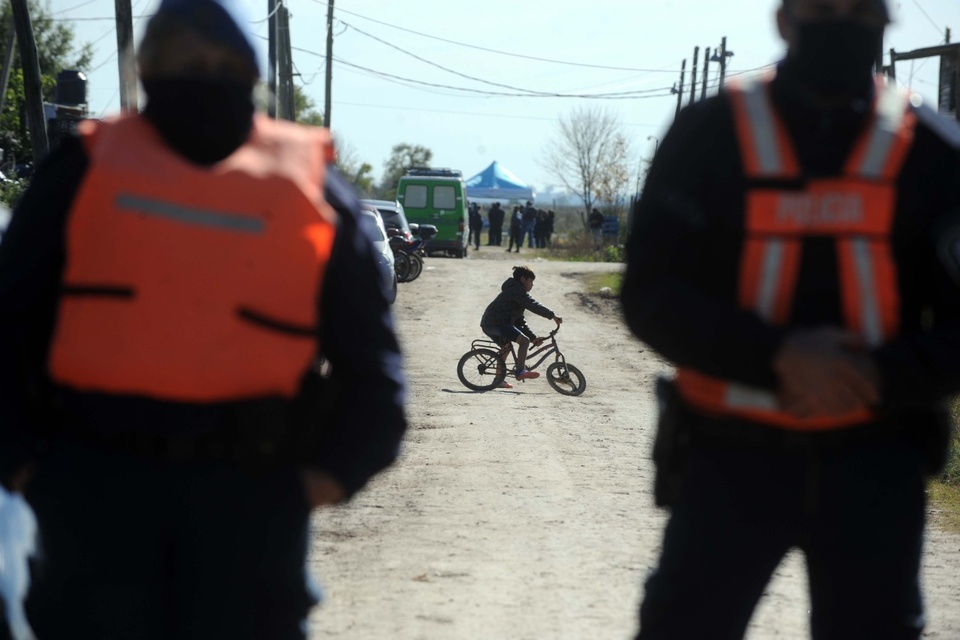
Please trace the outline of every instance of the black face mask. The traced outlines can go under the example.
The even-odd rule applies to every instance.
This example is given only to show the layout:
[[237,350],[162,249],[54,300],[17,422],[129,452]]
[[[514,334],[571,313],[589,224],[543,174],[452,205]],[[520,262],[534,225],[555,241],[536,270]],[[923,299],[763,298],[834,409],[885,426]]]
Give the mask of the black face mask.
[[856,95],[872,85],[872,70],[883,36],[883,28],[867,26],[859,22],[847,19],[801,23],[797,25],[797,40],[789,52],[786,63],[787,69],[793,72],[798,80],[819,94],[827,96]]
[[168,78],[143,79],[143,85],[149,99],[143,114],[157,129],[167,144],[184,157],[198,164],[209,165],[226,158],[246,141],[252,128],[254,109],[251,84],[233,80]]

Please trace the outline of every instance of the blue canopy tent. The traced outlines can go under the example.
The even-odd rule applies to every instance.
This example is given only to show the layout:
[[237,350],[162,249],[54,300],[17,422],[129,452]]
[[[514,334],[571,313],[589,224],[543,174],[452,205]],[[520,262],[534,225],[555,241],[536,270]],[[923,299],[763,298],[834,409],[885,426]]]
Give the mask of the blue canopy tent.
[[535,197],[533,190],[498,162],[494,161],[484,170],[466,181],[467,194],[468,198],[508,200],[531,200]]

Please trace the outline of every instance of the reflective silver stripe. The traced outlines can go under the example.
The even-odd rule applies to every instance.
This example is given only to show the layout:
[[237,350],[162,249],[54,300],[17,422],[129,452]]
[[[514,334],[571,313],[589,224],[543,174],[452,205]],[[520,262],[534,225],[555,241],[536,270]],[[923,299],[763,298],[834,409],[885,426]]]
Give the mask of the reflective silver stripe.
[[731,383],[726,385],[725,399],[725,403],[728,408],[735,409],[747,409],[771,411],[779,411],[779,404],[774,394],[767,391],[738,384]]
[[906,112],[907,100],[906,94],[895,86],[889,86],[880,90],[877,102],[876,113],[867,144],[867,149],[860,165],[856,170],[858,175],[868,178],[877,178],[882,177],[884,168],[888,163],[898,135],[903,123],[903,118]]
[[119,210],[131,213],[141,213],[171,219],[188,224],[209,227],[241,233],[260,234],[264,232],[265,222],[259,218],[247,215],[243,216],[234,213],[213,211],[184,207],[178,204],[122,193],[115,198],[115,205]]
[[761,175],[781,175],[785,169],[782,160],[782,151],[779,146],[775,117],[768,96],[766,83],[762,82],[745,83],[741,89],[747,112],[747,121],[751,131],[752,142],[759,165]]
[[873,259],[870,250],[869,241],[864,238],[855,238],[849,242],[853,255],[853,260],[856,272],[861,308],[861,317],[863,328],[864,338],[869,346],[877,346],[883,342],[883,328],[875,288]]
[[784,261],[784,246],[782,240],[770,240],[764,243],[764,253],[756,301],[756,311],[761,317],[769,322],[774,321],[776,298],[779,288],[780,277]]

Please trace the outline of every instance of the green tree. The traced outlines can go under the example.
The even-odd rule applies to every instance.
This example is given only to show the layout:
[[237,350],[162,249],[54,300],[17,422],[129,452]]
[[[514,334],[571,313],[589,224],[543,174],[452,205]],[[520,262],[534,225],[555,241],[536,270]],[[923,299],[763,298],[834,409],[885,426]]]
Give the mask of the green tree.
[[316,103],[311,97],[304,93],[301,87],[294,85],[294,118],[297,123],[313,126],[323,126],[324,118],[323,113],[316,108]]
[[337,153],[336,167],[341,174],[354,188],[362,197],[373,197],[377,195],[374,183],[373,168],[371,164],[360,161],[355,148],[339,136],[334,135],[334,143]]
[[399,179],[409,167],[429,166],[433,154],[431,150],[421,145],[412,145],[408,143],[399,143],[392,148],[390,157],[385,161],[385,172],[381,181],[381,191],[386,199],[393,199],[396,195],[396,189]]
[[[65,69],[89,70],[93,53],[91,44],[76,46],[73,26],[68,22],[54,21],[47,2],[40,0],[30,0],[28,4],[39,60],[44,100],[50,102],[55,101],[56,79],[59,72]],[[23,116],[25,102],[22,69],[18,46],[15,49],[8,87],[0,117],[0,146],[4,151],[4,162],[28,162],[33,160],[29,136]],[[0,51],[5,49],[13,19],[10,3],[4,3],[0,11]]]

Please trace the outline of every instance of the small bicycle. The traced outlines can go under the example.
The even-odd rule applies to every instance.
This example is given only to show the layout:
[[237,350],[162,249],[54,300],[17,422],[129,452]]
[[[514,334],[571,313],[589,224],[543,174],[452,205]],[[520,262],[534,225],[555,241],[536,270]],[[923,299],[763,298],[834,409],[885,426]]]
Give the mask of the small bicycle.
[[[516,357],[514,343],[510,342],[503,346],[489,339],[478,339],[471,342],[471,350],[464,354],[459,361],[457,371],[460,381],[468,388],[475,391],[488,391],[500,387],[513,369],[508,369],[507,356],[511,356],[515,365]],[[586,390],[586,381],[579,369],[568,363],[560,350],[555,336],[559,330],[559,326],[548,334],[549,342],[527,354],[527,368],[534,372],[549,356],[554,355],[554,362],[547,367],[546,374],[547,381],[552,388],[563,395],[578,396]],[[541,356],[535,363],[529,364],[536,356]]]

